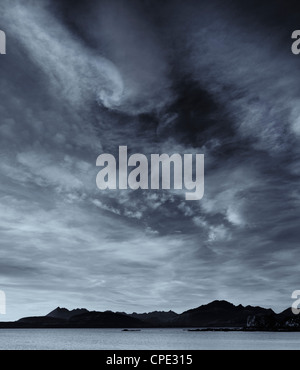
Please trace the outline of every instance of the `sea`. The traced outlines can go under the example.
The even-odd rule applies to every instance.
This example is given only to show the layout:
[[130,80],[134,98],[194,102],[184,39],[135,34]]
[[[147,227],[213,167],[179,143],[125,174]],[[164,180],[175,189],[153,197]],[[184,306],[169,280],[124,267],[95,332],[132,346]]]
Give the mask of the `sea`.
[[142,329],[138,331],[124,331],[121,329],[0,329],[0,350],[300,350],[300,332],[255,332],[233,331],[189,331],[185,329],[173,328],[175,329]]

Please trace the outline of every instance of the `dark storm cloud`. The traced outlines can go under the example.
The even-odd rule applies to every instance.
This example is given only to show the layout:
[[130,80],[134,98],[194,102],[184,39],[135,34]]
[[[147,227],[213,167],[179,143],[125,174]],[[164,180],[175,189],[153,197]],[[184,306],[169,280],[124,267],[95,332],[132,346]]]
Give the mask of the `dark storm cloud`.
[[[0,26],[8,35],[8,53],[1,61],[0,150],[1,191],[0,210],[1,256],[4,262],[0,264],[1,283],[16,306],[34,301],[35,309],[27,303],[24,314],[41,314],[57,306],[86,306],[91,309],[135,310],[170,309],[180,311],[214,299],[228,299],[234,303],[253,304],[284,308],[289,305],[290,293],[297,288],[298,222],[300,196],[297,185],[299,181],[300,90],[295,74],[299,67],[297,58],[291,55],[290,27],[295,27],[294,2],[262,2],[256,5],[260,11],[257,17],[248,1],[243,8],[238,2],[202,1],[104,1],[82,2],[32,1],[25,2],[1,1]],[[127,145],[130,153],[205,153],[205,197],[199,202],[186,202],[182,191],[99,191],[96,187],[96,157],[105,151],[117,155],[118,145]],[[15,308],[12,317],[24,315]]]

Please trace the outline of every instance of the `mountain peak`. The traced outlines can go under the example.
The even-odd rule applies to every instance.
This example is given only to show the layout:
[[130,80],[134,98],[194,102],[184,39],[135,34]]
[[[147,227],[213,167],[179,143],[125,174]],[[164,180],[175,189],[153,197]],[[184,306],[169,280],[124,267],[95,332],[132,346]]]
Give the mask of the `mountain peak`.
[[45,316],[50,317],[62,319],[69,319],[74,316],[89,312],[87,309],[83,308],[79,308],[71,310],[71,311],[66,308],[57,307],[57,308],[52,311]]
[[185,312],[201,311],[205,311],[226,310],[231,310],[236,308],[237,307],[233,304],[225,300],[215,300],[207,304],[202,305],[193,309],[191,309]]
[[235,307],[235,305],[230,302],[229,302],[225,300],[215,300],[211,302],[204,306],[212,307],[229,308]]

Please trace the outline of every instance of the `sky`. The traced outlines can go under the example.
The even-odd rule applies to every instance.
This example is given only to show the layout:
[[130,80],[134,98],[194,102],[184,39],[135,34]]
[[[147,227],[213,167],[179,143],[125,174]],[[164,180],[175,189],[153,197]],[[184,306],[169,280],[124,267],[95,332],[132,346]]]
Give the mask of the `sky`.
[[[96,0],[92,1],[0,0],[0,27],[7,35],[7,54],[0,56],[0,288],[6,295],[6,315],[0,315],[2,321],[18,319],[25,316],[44,315],[58,306],[70,309],[80,307],[100,311],[145,312],[171,309],[179,313],[217,299],[225,299],[235,304],[258,305],[280,311],[290,306],[292,291],[299,289],[300,237],[299,219],[300,207],[299,177],[300,173],[300,57],[291,53],[291,32],[300,28],[299,7],[295,1],[244,1],[164,0]],[[184,190],[99,190],[96,185],[97,157],[105,152],[117,156],[119,146],[127,146],[129,154],[205,154],[205,191],[202,200],[186,202]]]

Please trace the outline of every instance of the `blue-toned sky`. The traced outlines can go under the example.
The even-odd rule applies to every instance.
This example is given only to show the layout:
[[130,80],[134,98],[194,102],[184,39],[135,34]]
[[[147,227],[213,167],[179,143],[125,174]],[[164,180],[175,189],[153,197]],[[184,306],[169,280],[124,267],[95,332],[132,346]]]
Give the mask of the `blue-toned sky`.
[[[226,299],[235,304],[261,305],[279,311],[291,306],[291,292],[299,288],[300,234],[299,222],[300,128],[300,58],[291,53],[291,32],[300,27],[294,1],[215,1],[102,0],[96,1],[0,0],[0,27],[7,35],[7,54],[0,57],[0,287],[7,295],[7,314],[0,319],[13,320],[25,316],[46,314],[59,305],[69,308],[84,307],[93,310],[133,311],[172,310],[180,312],[216,299]],[[185,201],[185,191],[100,191],[96,185],[96,159],[102,153],[116,154],[120,145],[127,145],[130,153],[197,153],[205,155],[205,194],[201,201]]]

